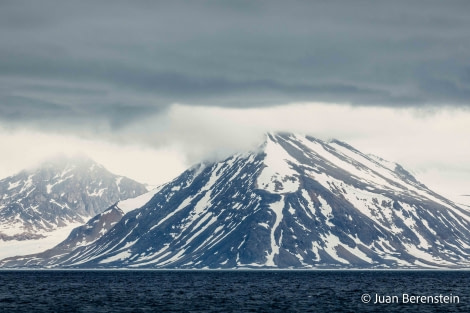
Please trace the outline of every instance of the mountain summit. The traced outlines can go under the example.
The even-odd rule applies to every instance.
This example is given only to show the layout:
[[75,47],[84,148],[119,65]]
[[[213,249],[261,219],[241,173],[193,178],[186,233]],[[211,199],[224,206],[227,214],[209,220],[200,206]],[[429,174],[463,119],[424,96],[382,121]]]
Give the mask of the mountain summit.
[[46,236],[48,232],[72,223],[83,223],[90,218],[101,212],[110,205],[120,200],[135,197],[146,192],[145,186],[130,179],[112,174],[101,165],[86,157],[69,158],[65,157],[59,157],[45,162],[33,170],[25,170],[15,175],[0,180],[0,239],[4,241],[36,239]]
[[105,214],[119,210],[120,202],[82,228],[103,234],[88,241],[83,235],[80,244],[76,243],[77,231],[56,248],[37,255],[5,260],[0,265],[7,267],[21,266],[98,268],[104,267],[155,268],[398,268],[461,267],[470,265],[470,213],[428,189],[401,166],[363,153],[340,141],[325,142],[312,137],[289,134],[269,134],[260,151],[234,155],[221,162],[202,163],[193,167],[152,193],[149,201],[121,211],[123,216],[114,219],[115,225],[97,230]]

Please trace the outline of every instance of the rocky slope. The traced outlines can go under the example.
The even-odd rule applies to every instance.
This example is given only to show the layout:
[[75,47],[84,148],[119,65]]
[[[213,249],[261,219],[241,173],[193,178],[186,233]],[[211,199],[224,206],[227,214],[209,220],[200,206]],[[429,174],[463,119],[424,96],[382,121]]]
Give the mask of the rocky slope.
[[130,209],[121,217],[117,214],[119,206],[110,208],[107,214],[114,216],[106,227],[98,226],[100,235],[77,239],[72,235],[59,246],[43,254],[3,260],[0,265],[6,267],[38,267],[111,268],[115,267],[146,268],[426,268],[434,267],[457,268],[470,265],[470,212],[430,190],[399,165],[374,156],[364,154],[340,141],[323,142],[314,138],[290,134],[269,134],[263,146],[258,151],[235,155],[220,162],[198,164],[159,189],[148,202],[135,209]]
[[26,170],[4,179],[0,180],[0,248],[5,242],[14,241],[26,241],[48,237],[50,233],[68,225],[84,223],[90,218],[101,212],[112,204],[120,200],[134,197],[146,192],[145,186],[130,179],[112,174],[102,166],[87,158],[68,158],[62,157],[44,163],[36,169]]

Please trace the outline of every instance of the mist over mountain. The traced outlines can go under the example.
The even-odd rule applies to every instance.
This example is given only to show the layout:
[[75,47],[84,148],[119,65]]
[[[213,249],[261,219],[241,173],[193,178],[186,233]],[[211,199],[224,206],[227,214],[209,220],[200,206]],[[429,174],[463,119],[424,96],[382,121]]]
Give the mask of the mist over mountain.
[[124,199],[135,197],[147,191],[144,185],[125,177],[112,174],[102,166],[92,160],[85,157],[70,158],[66,157],[59,157],[45,162],[36,168],[22,171],[15,175],[0,180],[0,238],[3,243],[11,241],[25,241],[46,238],[53,232],[69,225],[83,224],[90,218],[103,211],[112,204]]
[[366,155],[347,144],[337,140],[326,142],[307,136],[281,133],[267,135],[264,144],[256,151],[236,154],[220,162],[204,162],[192,167],[170,182],[139,198],[118,203],[72,232],[66,240],[54,248],[39,254],[3,260],[0,264],[4,267],[130,268],[326,268],[458,268],[470,265],[470,212],[430,190],[401,166],[372,155]]

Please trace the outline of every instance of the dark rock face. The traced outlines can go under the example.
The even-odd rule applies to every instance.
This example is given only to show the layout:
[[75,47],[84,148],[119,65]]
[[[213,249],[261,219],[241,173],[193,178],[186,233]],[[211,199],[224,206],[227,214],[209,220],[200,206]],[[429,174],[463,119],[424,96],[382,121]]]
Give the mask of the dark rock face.
[[140,195],[146,191],[145,186],[127,178],[115,175],[109,172],[105,168],[89,159],[84,158],[78,159],[61,158],[54,161],[45,163],[35,170],[23,171],[16,175],[0,180],[0,236],[5,240],[15,239],[20,240],[33,239],[43,233],[74,222],[84,222],[91,217],[101,212],[112,204],[120,200]]
[[[151,268],[383,268],[461,267],[470,265],[470,213],[431,191],[400,166],[373,156],[365,155],[345,143],[334,141],[327,143],[313,138],[286,134],[268,135],[265,145],[257,152],[235,155],[223,161],[195,166],[164,186],[144,205],[120,217],[116,214],[112,226],[101,232],[101,236],[83,240],[72,233],[67,240],[44,255],[7,259],[0,264],[5,267],[19,267],[24,266],[89,268],[112,267]],[[95,231],[85,227],[77,232],[83,235],[85,230]],[[96,218],[101,221],[104,215]]]

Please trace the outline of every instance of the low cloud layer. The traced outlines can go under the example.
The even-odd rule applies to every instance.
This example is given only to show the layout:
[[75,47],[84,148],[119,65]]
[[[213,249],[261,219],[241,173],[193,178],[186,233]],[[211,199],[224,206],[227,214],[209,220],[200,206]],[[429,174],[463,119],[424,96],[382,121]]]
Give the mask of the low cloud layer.
[[[415,173],[419,179],[430,187],[445,194],[468,194],[468,178],[470,174],[470,146],[465,144],[470,136],[470,112],[466,110],[440,110],[429,112],[413,109],[400,109],[344,106],[327,103],[298,103],[275,107],[245,109],[182,105],[172,105],[165,113],[145,119],[140,119],[139,123],[105,136],[83,139],[65,134],[52,135],[33,131],[19,131],[0,128],[0,146],[9,148],[0,156],[0,178],[37,162],[38,158],[46,158],[59,153],[85,153],[113,171],[147,183],[159,185],[172,178],[188,167],[203,160],[220,160],[234,153],[256,149],[263,142],[265,131],[285,131],[312,135],[322,140],[337,139],[347,142],[364,153],[371,153],[400,164]],[[150,127],[155,131],[149,132]]]
[[251,1],[118,1],[2,0],[0,7],[0,145],[5,148],[0,160],[0,177],[55,152],[85,152],[115,171],[149,183],[161,183],[188,166],[203,159],[223,157],[233,152],[251,148],[261,141],[263,133],[269,130],[303,132],[324,139],[335,137],[348,142],[363,151],[378,154],[429,177],[432,184],[450,192],[454,190],[467,194],[470,152],[465,144],[470,136],[470,1],[465,1]]
[[468,1],[314,1],[255,1],[218,2],[214,1],[115,1],[111,2],[89,1],[68,2],[60,1],[7,1],[0,3],[0,120],[11,125],[77,132],[119,129],[138,122],[143,117],[163,114],[172,103],[237,108],[268,107],[292,102],[315,101],[350,104],[356,106],[416,107],[470,107],[470,22]]

